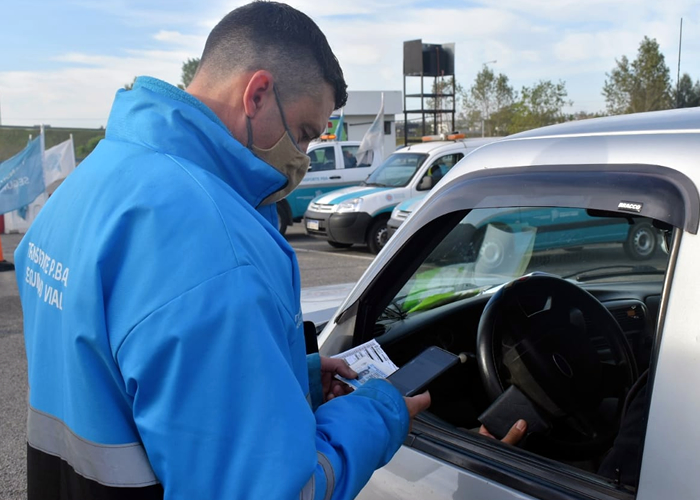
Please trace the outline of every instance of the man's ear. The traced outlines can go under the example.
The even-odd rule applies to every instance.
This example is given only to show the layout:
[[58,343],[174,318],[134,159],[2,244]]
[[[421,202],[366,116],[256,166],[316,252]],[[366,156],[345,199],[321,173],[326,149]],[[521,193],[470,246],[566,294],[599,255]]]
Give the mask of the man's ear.
[[273,89],[274,82],[271,73],[265,70],[259,70],[252,74],[243,95],[243,102],[245,114],[248,118],[252,118],[265,107],[273,103],[275,99]]

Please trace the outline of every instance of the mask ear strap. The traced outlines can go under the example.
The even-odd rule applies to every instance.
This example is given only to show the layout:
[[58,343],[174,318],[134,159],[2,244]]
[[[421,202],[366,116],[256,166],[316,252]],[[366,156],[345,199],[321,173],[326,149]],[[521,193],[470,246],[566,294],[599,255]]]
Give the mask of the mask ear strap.
[[276,85],[273,84],[273,91],[280,114],[283,125],[284,126],[286,131],[289,131],[289,128],[287,124],[285,115],[282,107],[280,98],[277,90]]
[[287,134],[298,151],[303,152],[292,135],[289,129],[284,112],[282,107],[280,98],[277,89],[276,85],[273,85],[273,90],[280,114],[283,125]]
[[248,134],[247,149],[251,149],[253,145],[253,137],[252,126],[250,118],[246,116],[247,134]]

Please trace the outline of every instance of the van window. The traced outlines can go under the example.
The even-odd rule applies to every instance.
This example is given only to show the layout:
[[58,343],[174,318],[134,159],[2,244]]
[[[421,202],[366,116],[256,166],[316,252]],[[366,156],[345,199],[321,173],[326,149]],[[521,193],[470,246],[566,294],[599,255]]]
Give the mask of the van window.
[[344,163],[344,168],[355,168],[359,166],[357,161],[356,154],[360,146],[341,146],[342,151]]
[[317,148],[308,153],[311,160],[309,172],[312,172],[328,170],[335,170],[336,165],[334,145],[331,145],[323,147]]
[[465,156],[461,153],[456,153],[443,156],[434,161],[430,168],[428,170],[427,175],[434,177],[436,183],[459,161]]

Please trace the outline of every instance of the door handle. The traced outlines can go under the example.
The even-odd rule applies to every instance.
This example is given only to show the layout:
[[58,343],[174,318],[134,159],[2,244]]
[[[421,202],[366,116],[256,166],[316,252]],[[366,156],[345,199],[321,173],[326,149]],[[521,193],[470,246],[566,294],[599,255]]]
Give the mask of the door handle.
[[333,179],[341,179],[341,176],[331,176],[328,178]]

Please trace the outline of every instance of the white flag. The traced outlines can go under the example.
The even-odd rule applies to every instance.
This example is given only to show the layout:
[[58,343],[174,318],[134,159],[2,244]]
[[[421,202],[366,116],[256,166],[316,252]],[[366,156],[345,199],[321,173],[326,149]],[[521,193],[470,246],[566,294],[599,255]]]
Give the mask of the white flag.
[[50,194],[55,190],[62,180],[66,178],[75,168],[75,160],[73,139],[72,136],[67,140],[45,151],[44,156],[44,178],[46,187],[46,191]]
[[377,159],[381,161],[384,157],[384,92],[381,95],[381,102],[379,111],[374,121],[364,136],[362,140],[356,155],[358,166],[362,164],[371,165]]

